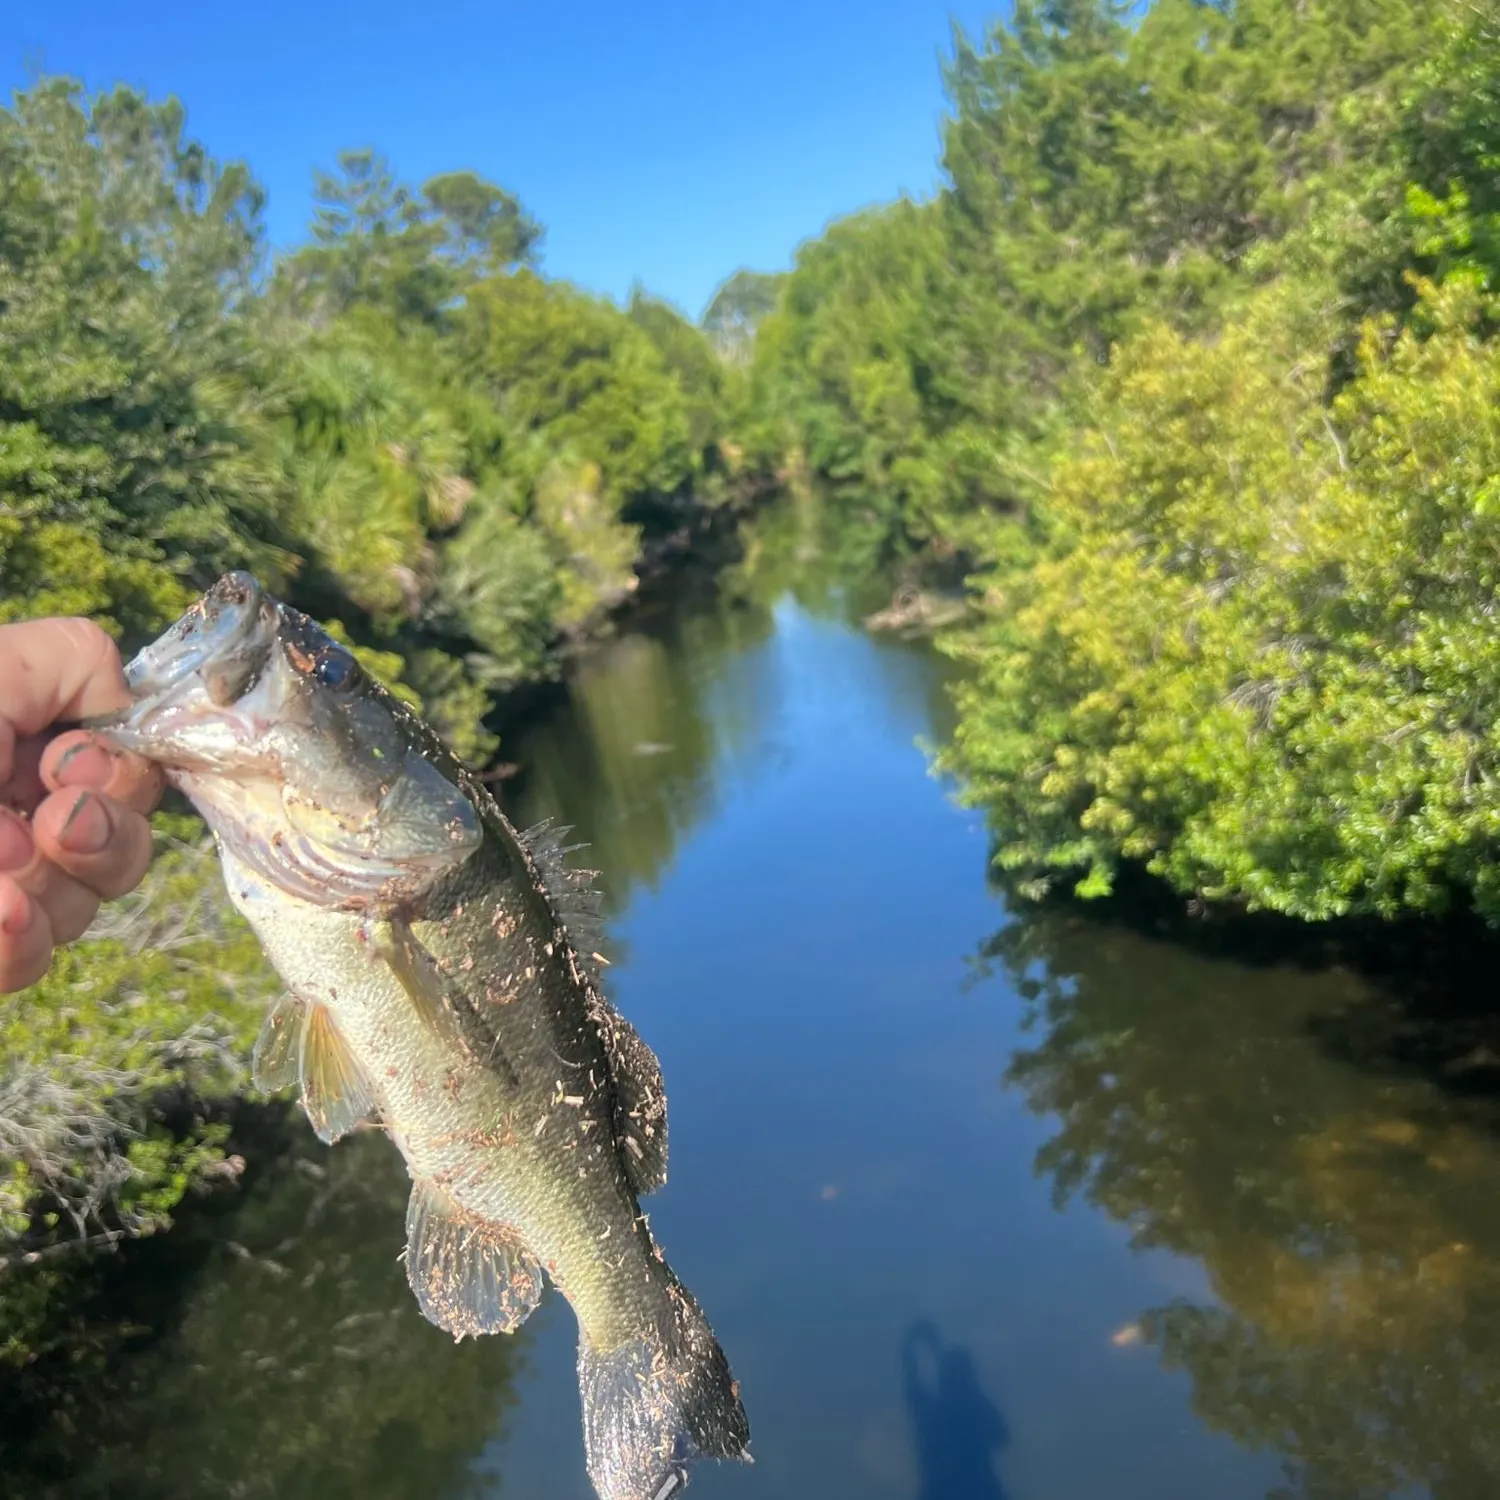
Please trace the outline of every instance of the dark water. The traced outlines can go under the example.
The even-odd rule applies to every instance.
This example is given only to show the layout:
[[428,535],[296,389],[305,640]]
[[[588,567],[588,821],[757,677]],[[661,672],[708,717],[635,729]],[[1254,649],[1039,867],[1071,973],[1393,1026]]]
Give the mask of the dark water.
[[[584,664],[556,711],[507,745],[526,773],[506,790],[519,818],[559,813],[589,842],[610,898],[614,996],[661,1055],[672,1105],[672,1182],[647,1207],[671,1259],[707,1308],[741,1379],[754,1430],[755,1468],[700,1471],[695,1496],[919,1500],[1332,1500],[1500,1496],[1500,1159],[1490,1087],[1500,1061],[1484,1021],[1457,1021],[1436,1041],[1406,1003],[1432,976],[1396,955],[1383,979],[1322,953],[1187,940],[1113,912],[1007,908],[987,883],[983,825],[930,776],[918,739],[946,734],[941,665],[922,649],[866,639],[798,578],[797,537],[772,534],[720,591],[676,604]],[[83,1495],[585,1500],[570,1315],[555,1295],[517,1338],[455,1345],[414,1313],[399,1265],[405,1174],[384,1141],[368,1135],[327,1152],[303,1129],[297,1150],[199,1235],[131,1356],[108,1369],[70,1447],[53,1432],[55,1487],[9,1475],[10,1493]]]

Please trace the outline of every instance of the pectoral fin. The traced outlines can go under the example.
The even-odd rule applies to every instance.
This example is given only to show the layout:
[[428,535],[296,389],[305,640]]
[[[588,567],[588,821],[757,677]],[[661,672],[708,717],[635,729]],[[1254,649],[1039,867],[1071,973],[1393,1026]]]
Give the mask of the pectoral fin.
[[300,1049],[305,1007],[294,995],[284,994],[268,1012],[255,1043],[252,1056],[252,1077],[256,1088],[265,1094],[275,1094],[300,1083]]
[[519,1075],[501,1047],[499,1036],[466,1036],[462,1016],[473,1015],[474,1009],[404,922],[388,921],[370,925],[371,950],[386,964],[423,1022],[442,1043],[471,1053],[477,1048],[484,1064],[512,1088],[519,1086]]
[[541,1266],[515,1230],[466,1213],[431,1182],[415,1182],[408,1207],[406,1266],[408,1280],[426,1319],[460,1338],[498,1332],[514,1332],[538,1305],[542,1290]]
[[376,1108],[374,1093],[366,1074],[349,1049],[326,1006],[314,1003],[307,1005],[301,1038],[300,1063],[303,1108],[317,1135],[327,1143],[335,1142],[372,1116]]
[[252,1073],[256,1087],[266,1093],[275,1093],[300,1084],[302,1106],[317,1135],[331,1144],[374,1115],[377,1105],[366,1074],[351,1053],[325,1005],[285,995],[276,1003],[264,1021],[253,1052]]

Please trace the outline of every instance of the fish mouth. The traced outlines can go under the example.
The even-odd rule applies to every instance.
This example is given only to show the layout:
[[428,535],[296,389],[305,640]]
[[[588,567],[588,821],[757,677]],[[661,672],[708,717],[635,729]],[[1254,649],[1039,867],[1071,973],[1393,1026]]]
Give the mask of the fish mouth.
[[141,650],[125,668],[126,682],[137,701],[163,699],[195,674],[201,677],[213,701],[222,707],[246,692],[264,664],[279,623],[279,608],[249,573],[233,571],[219,580],[158,639]]
[[251,692],[266,670],[282,627],[281,608],[247,572],[232,572],[221,578],[155,641],[140,651],[124,668],[133,703],[119,712],[83,721],[83,727],[103,733],[122,748],[172,768],[222,769],[247,764],[262,728],[261,715],[253,710]]

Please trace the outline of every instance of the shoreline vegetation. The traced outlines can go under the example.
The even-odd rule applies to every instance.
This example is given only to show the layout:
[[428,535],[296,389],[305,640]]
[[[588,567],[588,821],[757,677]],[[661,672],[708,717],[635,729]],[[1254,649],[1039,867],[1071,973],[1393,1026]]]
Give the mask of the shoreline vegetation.
[[[271,260],[250,169],[209,157],[176,105],[42,79],[0,113],[0,621],[56,612],[96,616],[131,649],[228,567],[245,567],[342,636],[470,759],[505,770],[497,727],[637,596],[779,488],[818,506],[830,570],[895,576],[896,595],[869,627],[926,632],[963,663],[956,732],[936,760],[989,815],[1008,893],[1104,896],[1143,868],[1191,904],[1306,920],[1500,920],[1500,8],[1448,0],[1017,1],[1009,20],[952,44],[940,191],[838,220],[782,274],[735,273],[697,324],[638,287],[623,308],[540,273],[541,228],[509,192],[465,171],[404,185],[373,151],[350,151],[316,181],[308,243]],[[0,1366],[29,1367],[77,1339],[65,1312],[95,1270],[75,1249],[163,1229],[195,1186],[237,1178],[228,1120],[249,1089],[244,1059],[273,985],[253,942],[220,901],[198,824],[168,811],[149,880],[29,993],[0,1000]]]
[[964,574],[973,615],[941,639],[971,670],[957,691],[958,729],[937,759],[989,815],[998,861],[1021,894],[1107,895],[1126,866],[1141,865],[1193,903],[1306,918],[1434,916],[1465,910],[1500,924],[1500,402],[1500,7],[1405,0],[1158,0],[1143,8],[1095,0],[1023,0],[982,39],[954,38],[939,193],[851,215],[803,248],[756,333],[750,370],[757,422],[801,456],[844,532],[886,552],[913,551],[912,597],[920,600],[923,564]]

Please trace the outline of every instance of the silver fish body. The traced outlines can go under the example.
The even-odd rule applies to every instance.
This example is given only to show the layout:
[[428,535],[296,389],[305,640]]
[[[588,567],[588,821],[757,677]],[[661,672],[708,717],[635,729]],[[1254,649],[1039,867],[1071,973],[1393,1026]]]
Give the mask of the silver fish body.
[[304,616],[268,598],[246,574],[220,582],[126,669],[137,703],[103,727],[120,744],[157,761],[206,818],[218,841],[227,887],[290,991],[268,1018],[256,1050],[256,1080],[268,1089],[296,1085],[311,1124],[330,1143],[366,1121],[383,1125],[404,1155],[413,1184],[407,1219],[406,1273],[425,1316],[458,1337],[514,1330],[539,1303],[545,1272],[573,1306],[579,1325],[579,1373],[588,1472],[602,1500],[664,1500],[684,1487],[696,1458],[747,1458],[748,1426],[730,1370],[706,1320],[656,1247],[638,1200],[666,1180],[666,1102],[657,1058],[602,995],[592,963],[586,879],[566,867],[554,833],[518,834],[486,790],[415,714],[366,676],[352,656]]

